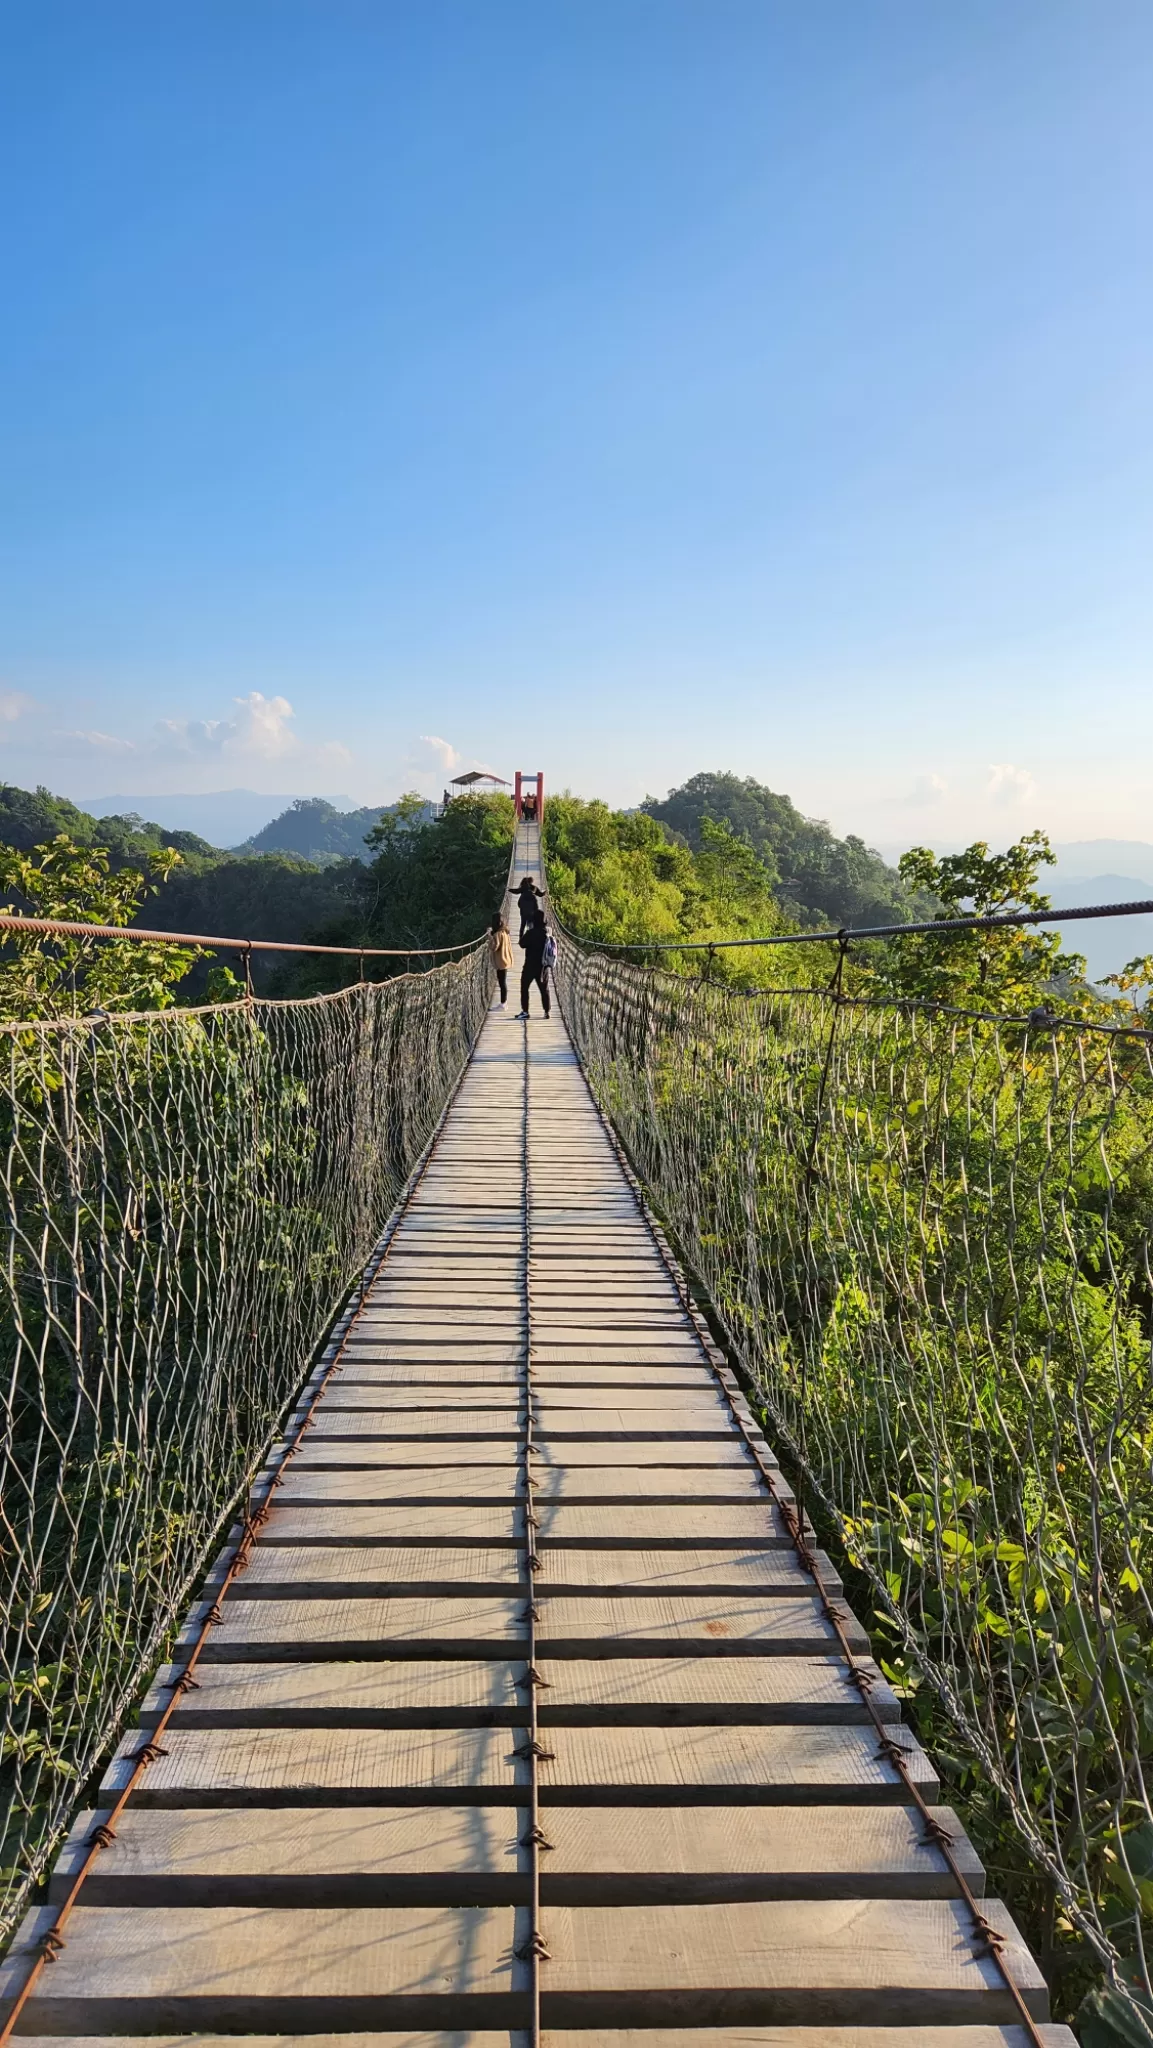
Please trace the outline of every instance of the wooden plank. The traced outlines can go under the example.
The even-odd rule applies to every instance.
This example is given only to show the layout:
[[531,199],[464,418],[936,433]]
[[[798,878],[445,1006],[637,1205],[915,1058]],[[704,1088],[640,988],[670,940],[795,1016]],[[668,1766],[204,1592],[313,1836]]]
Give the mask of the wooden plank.
[[312,1431],[312,1442],[357,1441],[362,1439],[397,1442],[459,1440],[468,1443],[506,1440],[517,1436],[516,1415],[481,1409],[446,1412],[439,1410],[401,1410],[385,1409],[338,1411],[323,1403],[317,1410]]
[[[22,2019],[25,2032],[78,2033],[208,2029],[318,2032],[362,2028],[512,2026],[525,2020],[524,1967],[515,1960],[516,1920],[511,1908],[371,1908],[352,1913],[342,1909],[80,1909],[72,1915],[67,1944],[51,1970],[44,1971]],[[25,1955],[49,1923],[53,1908],[25,1921],[20,1938]],[[0,1973],[0,1994],[13,1981],[22,1961],[18,1955]]]
[[[527,1797],[528,1769],[516,1752],[520,1737],[513,1729],[281,1728],[204,1729],[180,1727],[165,1731],[165,1753],[149,1765],[132,1797],[135,1808],[336,1804],[351,1806],[396,1803],[514,1803]],[[141,1736],[134,1730],[117,1752],[101,1783],[99,1802],[109,1805],[127,1781]]]
[[426,1362],[512,1364],[523,1367],[523,1340],[470,1338],[465,1344],[457,1331],[450,1340],[442,1336],[420,1338],[391,1336],[354,1336],[349,1339],[345,1354],[348,1359],[358,1362],[422,1364]]
[[[116,1833],[85,1883],[84,1902],[91,1906],[338,1906],[519,1904],[528,1900],[527,1856],[518,1839],[518,1814],[498,1805],[413,1805],[359,1809],[329,1804],[298,1807],[205,1807],[159,1810],[130,1806],[118,1821]],[[57,1862],[48,1897],[61,1900],[86,1853],[91,1831],[105,1819],[105,1809],[80,1815]]]
[[538,1411],[535,1434],[549,1443],[594,1442],[607,1438],[614,1441],[710,1444],[739,1440],[737,1425],[731,1411],[719,1404],[704,1412],[664,1408],[664,1404],[645,1404],[639,1408],[567,1409]]
[[[595,2033],[550,2028],[548,2048],[1031,2048],[1030,2036],[1022,2025],[902,2025],[897,2034],[890,2027],[782,2026],[768,2022],[753,2026],[645,2028],[597,2028]],[[1079,2048],[1073,2033],[1064,2026],[1046,2023],[1040,2030],[1046,2048]],[[397,2036],[376,2036],[380,2048],[425,2048],[425,2038],[410,2037],[403,2044]],[[166,2042],[151,2044],[125,2042],[114,2048],[185,2048],[185,2044]],[[203,2037],[187,2048],[235,2048],[235,2044]],[[488,2048],[488,2036],[459,2037],[463,2048]],[[252,2038],[244,2048],[280,2048],[277,2044]],[[313,2048],[339,2048],[339,2043],[316,2041]],[[435,2048],[457,2048],[440,2037]],[[285,2048],[309,2048],[305,2042],[295,2042]],[[433,2036],[428,2038],[428,2048],[434,2048]]]
[[[549,2029],[549,2048],[729,2048],[818,2048],[812,2030],[765,2025],[749,2028],[597,2029],[594,2035],[585,2030]],[[421,2031],[294,2035],[248,2034],[244,2048],[524,2048],[521,2033],[453,2029],[452,2033]],[[1031,2048],[1024,2027],[901,2028],[900,2048]],[[66,2034],[55,2037],[55,2048],[236,2048],[236,2036],[204,2032],[196,2035],[100,2036]],[[892,2030],[867,2028],[821,2028],[819,2034],[819,2048],[893,2048]],[[1078,2048],[1073,2035],[1066,2027],[1049,2024],[1040,2029],[1045,2048]]]
[[715,1388],[716,1382],[711,1369],[693,1360],[641,1367],[624,1364],[538,1364],[534,1358],[534,1383],[541,1394],[557,1392],[562,1389],[599,1387],[650,1393],[655,1396],[663,1390],[677,1391],[684,1387],[705,1390]]
[[[689,1418],[701,1418],[706,1424],[717,1421],[729,1422],[731,1411],[723,1393],[714,1387],[683,1389],[673,1385],[658,1393],[647,1385],[632,1388],[584,1386],[555,1389],[533,1384],[533,1409],[544,1426],[565,1427],[571,1415],[584,1414],[601,1418],[622,1417],[622,1427],[635,1428],[639,1417],[651,1424],[673,1417],[678,1428]],[[339,1398],[335,1386],[332,1398]]]
[[547,1459],[542,1452],[538,1467],[543,1473],[549,1463],[568,1465],[696,1467],[716,1472],[723,1468],[757,1470],[750,1453],[739,1436],[681,1440],[670,1438],[654,1442],[622,1434],[583,1439],[569,1435],[550,1437],[556,1451]]
[[[767,2024],[750,2027],[615,2029],[549,2029],[548,2048],[1030,2048],[1029,2037],[1022,2026],[902,2026],[896,2040],[891,2028],[847,2027],[794,2028]],[[518,2031],[474,2031],[431,2032],[420,2031],[292,2035],[246,2034],[243,2048],[523,2048],[524,2036]],[[237,2048],[237,2036],[201,2032],[196,2035],[102,2036],[59,2035],[53,2048]],[[1078,2048],[1069,2028],[1049,2023],[1039,2029],[1046,2048]]]
[[766,1498],[743,1505],[712,1503],[708,1506],[615,1501],[610,1505],[583,1505],[562,1500],[541,1503],[538,1544],[572,1546],[610,1548],[638,1545],[700,1547],[723,1547],[735,1544],[792,1549],[792,1540],[779,1513]]
[[[139,1908],[77,1908],[63,1953],[41,1977],[25,2014],[25,2030],[62,2033],[162,2029],[300,2030],[524,2023],[523,1967],[515,1958],[521,1916],[509,1908]],[[782,2024],[891,2026],[1013,2021],[1014,2009],[995,1958],[975,1949],[966,1908],[957,1900],[778,1901],[651,1907],[549,1907],[544,1924],[550,1952],[542,2013],[547,2025]],[[1038,2018],[1048,2014],[1045,1987],[1004,1907],[990,1901],[985,1912],[1006,1941],[1006,1957]],[[20,1930],[25,1951],[48,1923],[49,1907]]]
[[517,1467],[521,1449],[515,1438],[488,1438],[471,1450],[474,1440],[467,1437],[443,1438],[433,1442],[417,1437],[397,1439],[349,1438],[318,1439],[314,1430],[308,1434],[293,1461],[295,1470],[303,1472],[338,1469],[406,1468],[412,1470],[448,1469],[456,1466],[467,1471],[482,1461],[494,1467]]
[[[175,1726],[511,1726],[524,1722],[527,1713],[522,1664],[498,1659],[447,1658],[441,1661],[216,1663],[202,1664],[198,1686],[181,1696],[173,1713]],[[833,1659],[687,1657],[557,1659],[542,1654],[541,1669],[548,1682],[537,1698],[541,1725],[658,1725],[771,1724],[864,1725],[869,1717],[845,1666]],[[152,1726],[167,1701],[178,1667],[164,1666],[140,1709],[141,1726]],[[900,1720],[899,1703],[870,1660],[873,1702],[884,1721]]]
[[[836,1648],[836,1635],[814,1601],[801,1598],[767,1600],[762,1597],[672,1595],[641,1598],[623,1594],[616,1596],[537,1596],[541,1615],[538,1632],[541,1654],[572,1656],[606,1654],[675,1655],[691,1650],[710,1655],[804,1655]],[[867,1654],[869,1641],[852,1617],[845,1624],[851,1642]]]
[[512,1543],[521,1540],[523,1513],[510,1501],[507,1505],[463,1506],[455,1502],[442,1502],[420,1509],[389,1503],[371,1505],[315,1507],[294,1506],[274,1495],[267,1522],[262,1526],[257,1556],[268,1546],[314,1543],[329,1545],[365,1543],[453,1543],[477,1546]]
[[[713,1656],[597,1658],[567,1659],[550,1655],[547,1644],[542,1646],[541,1667],[549,1686],[538,1694],[538,1710],[542,1725],[599,1726],[617,1722],[632,1726],[737,1723],[749,1725],[792,1724],[867,1725],[869,1718],[844,1662],[825,1657],[738,1658]],[[873,1681],[871,1697],[885,1723],[900,1721],[900,1704],[871,1659],[865,1660]]]
[[534,1339],[533,1349],[534,1363],[542,1367],[554,1364],[602,1364],[630,1365],[636,1368],[665,1367],[680,1364],[700,1365],[701,1350],[680,1337],[668,1337],[652,1343],[625,1336],[615,1343],[607,1333],[598,1334],[594,1339],[581,1329],[568,1335],[553,1331],[546,1339]]
[[[254,1906],[516,1904],[528,1902],[527,1861],[513,1815],[497,1806],[402,1806],[360,1810],[331,1806],[128,1810],[85,1885],[87,1906]],[[791,1809],[698,1807],[549,1807],[542,1898],[546,1904],[648,1904],[741,1899],[956,1896],[956,1884],[940,1850],[926,1842],[919,1816],[901,1807]],[[57,1862],[48,1897],[62,1900],[106,1809],[80,1815]],[[975,1892],[984,1893],[984,1871],[949,1808],[934,1816],[957,1839],[957,1853]]]
[[[722,1549],[693,1550],[685,1547],[598,1550],[590,1548],[569,1549],[541,1543],[541,1570],[536,1581],[538,1593],[548,1594],[563,1587],[566,1593],[594,1592],[620,1587],[636,1597],[678,1592],[733,1595],[761,1591],[767,1598],[812,1598],[813,1582],[792,1548]],[[822,1551],[814,1553],[827,1589],[838,1594],[843,1590],[839,1576]]]
[[670,1505],[726,1501],[734,1504],[756,1500],[768,1507],[771,1501],[765,1483],[751,1458],[735,1461],[726,1455],[724,1462],[693,1467],[691,1471],[648,1466],[586,1463],[575,1466],[569,1458],[537,1463],[533,1479],[538,1499],[547,1502],[567,1501],[611,1505],[619,1502],[650,1503],[661,1502]]
[[[770,1808],[751,1805],[644,1806],[619,1808],[549,1805],[546,1825],[550,1846],[542,1879],[542,1898],[549,1904],[594,1905],[786,1898],[948,1898],[957,1896],[957,1884],[940,1849],[928,1841],[917,1810],[899,1806]],[[978,1897],[986,1890],[984,1869],[950,1808],[933,1808],[934,1818],[953,1837],[957,1858]]]
[[[907,1803],[909,1796],[897,1767],[879,1754],[876,1733],[869,1726],[727,1726],[549,1728],[548,1747],[553,1756],[540,1762],[541,1798],[566,1804],[707,1802],[799,1806]],[[893,1723],[887,1735],[904,1750],[912,1776],[926,1798],[936,1798],[939,1788],[935,1772],[908,1729]]]
[[507,1380],[463,1380],[453,1377],[442,1381],[421,1379],[404,1381],[389,1380],[383,1384],[353,1367],[332,1384],[324,1396],[324,1413],[370,1412],[389,1417],[414,1410],[425,1411],[434,1403],[439,1412],[464,1409],[516,1416],[524,1406],[524,1392],[511,1371]]
[[[854,1900],[628,1908],[551,1908],[546,1919],[551,1956],[547,1980],[547,2018],[563,2024],[652,2024],[673,2019],[704,2024],[772,2019],[776,2023],[900,2025],[1014,2019],[1015,2007],[987,1943],[978,1954],[965,1905],[953,1900]],[[988,1902],[988,1920],[1005,1938],[1007,1959],[1036,2017],[1048,2017],[1044,1983],[1003,1906]]]
[[[172,1725],[188,1727],[515,1726],[527,1720],[525,1664],[500,1658],[434,1660],[413,1659],[394,1662],[209,1663],[201,1665],[197,1687],[179,1696]],[[140,1708],[141,1726],[150,1727],[168,1702],[178,1667],[164,1666]]]
[[438,1463],[434,1465],[398,1464],[366,1466],[359,1463],[349,1469],[330,1463],[311,1464],[300,1454],[289,1465],[272,1499],[280,1506],[290,1509],[334,1504],[367,1505],[387,1502],[419,1506],[450,1503],[463,1508],[515,1501],[520,1489],[516,1464]]
[[376,1361],[353,1355],[341,1369],[339,1384],[402,1391],[413,1386],[435,1389],[438,1400],[444,1388],[496,1387],[519,1388],[523,1378],[523,1362],[510,1360],[494,1363],[432,1359],[398,1361]]
[[[301,1600],[231,1601],[225,1604],[222,1623],[210,1631],[201,1659],[207,1662],[291,1661],[324,1658],[368,1660],[414,1656],[476,1657],[504,1652],[522,1655],[526,1646],[523,1598],[516,1594],[489,1597]],[[196,1609],[182,1640],[190,1640],[199,1630]]]
[[452,1596],[464,1588],[487,1593],[517,1587],[523,1576],[520,1554],[512,1548],[388,1545],[313,1545],[257,1545],[242,1577],[230,1589],[228,1600],[328,1600],[343,1589],[350,1594],[383,1599],[420,1590]]

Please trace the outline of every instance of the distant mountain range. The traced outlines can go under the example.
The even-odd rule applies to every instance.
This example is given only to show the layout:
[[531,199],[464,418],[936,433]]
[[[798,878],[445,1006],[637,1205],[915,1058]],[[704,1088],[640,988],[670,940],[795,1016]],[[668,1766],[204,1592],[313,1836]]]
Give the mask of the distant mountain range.
[[[1102,840],[1055,846],[1059,866],[1050,872],[1051,881],[1042,880],[1056,907],[1079,907],[1136,900],[1153,900],[1153,845],[1142,842]],[[1073,923],[1060,927],[1065,948],[1085,956],[1090,978],[1097,981],[1123,967],[1130,959],[1153,952],[1153,913]]]
[[[160,796],[118,795],[74,799],[81,809],[96,817],[141,813],[173,830],[191,830],[218,847],[237,847],[253,838],[267,825],[302,799],[296,794],[265,794],[242,788],[204,793],[178,793]],[[338,812],[350,812],[355,808],[352,797],[340,794],[321,799]]]
[[[193,831],[215,846],[262,852],[294,852],[324,863],[344,857],[368,858],[363,836],[387,806],[356,807],[348,795],[306,799],[292,794],[269,794],[242,789],[148,797],[124,794],[77,800],[94,817],[145,813],[171,831]],[[1079,907],[1113,901],[1153,899],[1153,842],[1099,839],[1054,844],[1058,866],[1042,873],[1041,882],[1057,907]],[[1138,955],[1153,951],[1153,915],[1071,923],[1061,927],[1065,946],[1086,956],[1090,977],[1097,981]],[[884,846],[883,857],[895,863],[902,848]]]

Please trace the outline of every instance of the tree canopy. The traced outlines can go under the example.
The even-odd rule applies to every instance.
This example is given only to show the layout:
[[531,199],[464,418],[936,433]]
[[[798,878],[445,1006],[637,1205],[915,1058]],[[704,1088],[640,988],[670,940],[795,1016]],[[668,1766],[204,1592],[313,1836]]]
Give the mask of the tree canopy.
[[750,777],[741,778],[729,771],[696,774],[662,800],[647,796],[642,809],[680,835],[693,850],[700,850],[705,820],[724,825],[753,849],[774,881],[778,903],[801,924],[864,925],[902,921],[917,914],[911,890],[901,876],[855,834],[839,840],[823,821],[806,818],[786,796],[774,792]]

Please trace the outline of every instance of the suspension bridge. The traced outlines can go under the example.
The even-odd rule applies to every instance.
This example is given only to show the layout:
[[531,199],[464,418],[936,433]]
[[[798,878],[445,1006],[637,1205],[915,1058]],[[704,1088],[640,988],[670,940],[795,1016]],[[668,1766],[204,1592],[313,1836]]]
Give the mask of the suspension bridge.
[[[235,2035],[336,2047],[536,2048],[882,2048],[1073,2048],[1068,2029],[1049,2023],[1046,1984],[914,1738],[766,1437],[594,1100],[562,1017],[517,1019],[491,1007],[453,1095],[179,1636],[0,1966],[0,2008],[19,2035],[140,2038],[210,2048]],[[539,817],[519,823],[510,882],[542,870]]]

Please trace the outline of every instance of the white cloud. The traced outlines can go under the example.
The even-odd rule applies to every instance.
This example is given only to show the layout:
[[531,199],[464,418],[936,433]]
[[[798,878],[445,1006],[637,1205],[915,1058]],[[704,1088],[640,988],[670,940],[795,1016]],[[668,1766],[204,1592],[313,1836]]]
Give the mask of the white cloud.
[[930,806],[938,805],[947,792],[949,786],[945,778],[936,772],[927,772],[916,777],[911,787],[904,794],[887,799],[890,806],[906,809],[923,809]]
[[7,723],[13,722],[35,708],[35,700],[18,690],[0,689],[0,721]]
[[327,768],[345,767],[353,759],[348,749],[334,740],[310,746],[292,729],[293,707],[286,698],[255,691],[233,700],[237,708],[232,716],[218,719],[167,719],[158,721],[147,737],[138,742],[93,730],[56,731],[48,741],[48,750],[57,755],[87,757],[128,757],[143,764],[194,762],[207,764],[226,761],[273,762],[287,761]]
[[66,730],[50,734],[45,749],[55,755],[80,757],[136,755],[139,751],[134,743],[96,730]]
[[1036,784],[1033,776],[1028,770],[1012,764],[990,764],[987,791],[988,798],[998,805],[1009,806],[1031,801],[1036,796]]
[[421,735],[419,743],[431,751],[444,774],[450,775],[461,766],[463,757],[450,742],[437,736]]
[[170,719],[158,722],[153,738],[141,751],[168,756],[203,758],[241,756],[275,761],[300,754],[302,743],[289,724],[295,715],[289,700],[280,696],[268,697],[256,690],[247,695],[233,700],[238,708],[233,717],[213,720]]

